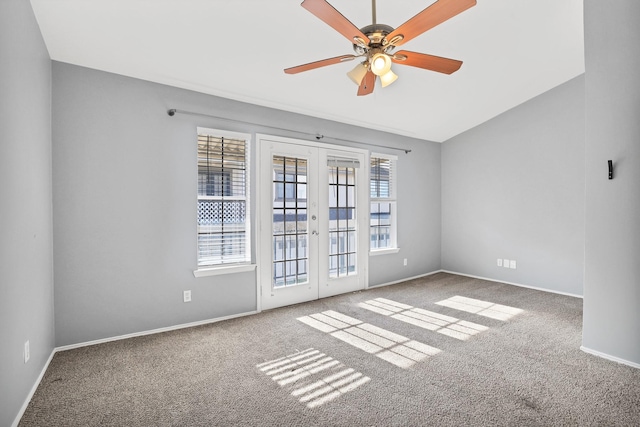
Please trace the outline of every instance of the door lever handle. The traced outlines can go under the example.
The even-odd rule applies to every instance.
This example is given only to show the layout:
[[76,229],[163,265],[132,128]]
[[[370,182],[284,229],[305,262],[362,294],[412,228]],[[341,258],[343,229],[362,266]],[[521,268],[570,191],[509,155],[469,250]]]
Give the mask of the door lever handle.
[[319,235],[319,233],[315,230],[311,232],[313,233],[311,234],[315,235]]

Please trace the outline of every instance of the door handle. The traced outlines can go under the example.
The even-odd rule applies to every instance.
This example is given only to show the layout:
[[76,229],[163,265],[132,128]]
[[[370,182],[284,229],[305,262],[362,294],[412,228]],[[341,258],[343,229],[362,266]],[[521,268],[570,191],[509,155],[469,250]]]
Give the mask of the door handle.
[[315,229],[313,232],[312,230],[312,235],[319,235],[319,234]]

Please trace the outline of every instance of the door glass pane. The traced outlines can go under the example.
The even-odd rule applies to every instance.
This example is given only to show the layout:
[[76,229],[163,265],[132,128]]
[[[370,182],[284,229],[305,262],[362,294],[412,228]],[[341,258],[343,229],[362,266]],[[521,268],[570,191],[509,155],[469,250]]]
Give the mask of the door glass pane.
[[307,236],[305,235],[298,235],[297,245],[297,249],[298,251],[297,255],[300,260],[304,260],[306,264],[306,259],[308,258],[307,251]]
[[357,271],[356,260],[357,249],[356,210],[356,193],[355,168],[329,166],[329,198],[328,202],[329,210],[329,277],[334,278],[355,275]]
[[347,183],[351,185],[355,185],[355,169],[353,168],[348,168],[347,171]]
[[273,208],[273,235],[284,235],[284,209]]
[[291,157],[273,156],[272,166],[273,192],[272,212],[273,222],[272,234],[273,248],[273,284],[275,288],[298,285],[308,282],[308,258],[307,243],[308,239],[307,196],[307,160]]
[[297,230],[298,234],[302,234],[306,235],[307,231],[307,210],[302,208],[303,209],[299,208],[297,211],[296,215],[297,215],[296,221],[297,225]]
[[274,236],[273,241],[273,254],[274,261],[280,261],[284,260],[284,236]]

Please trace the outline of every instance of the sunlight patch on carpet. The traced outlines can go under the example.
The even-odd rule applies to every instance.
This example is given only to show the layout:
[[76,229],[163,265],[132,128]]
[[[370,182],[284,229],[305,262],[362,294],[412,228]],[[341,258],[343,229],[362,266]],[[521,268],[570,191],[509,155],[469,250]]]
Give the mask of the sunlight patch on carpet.
[[518,314],[522,313],[524,310],[512,307],[475,299],[459,296],[455,296],[444,300],[436,303],[436,304],[486,317],[502,321],[506,321]]
[[461,340],[467,340],[474,335],[489,329],[488,327],[482,325],[433,312],[384,298],[378,298],[357,304],[360,307],[416,326]]
[[370,381],[370,378],[355,370],[347,367],[337,360],[317,350],[311,348],[300,352],[256,365],[259,370],[267,375],[280,386],[289,390],[291,395],[295,397],[309,408],[318,407],[360,387]]
[[381,359],[401,368],[408,368],[416,363],[421,361],[440,352],[438,349],[386,330],[334,311],[323,312],[301,317],[297,319],[305,324],[330,335],[367,353],[375,355]]

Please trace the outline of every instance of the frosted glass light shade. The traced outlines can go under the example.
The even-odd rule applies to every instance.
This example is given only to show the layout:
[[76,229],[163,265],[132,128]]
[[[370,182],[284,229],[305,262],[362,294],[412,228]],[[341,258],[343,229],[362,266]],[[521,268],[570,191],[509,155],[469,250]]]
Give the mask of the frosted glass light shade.
[[398,77],[393,71],[389,70],[388,72],[381,76],[380,77],[382,87],[385,87],[396,81]]
[[383,53],[377,53],[372,57],[371,62],[371,71],[375,74],[379,76],[384,75],[390,71],[392,63],[390,57]]
[[357,65],[354,69],[347,73],[347,76],[355,83],[359,86],[367,72],[367,67],[363,64],[361,63]]

